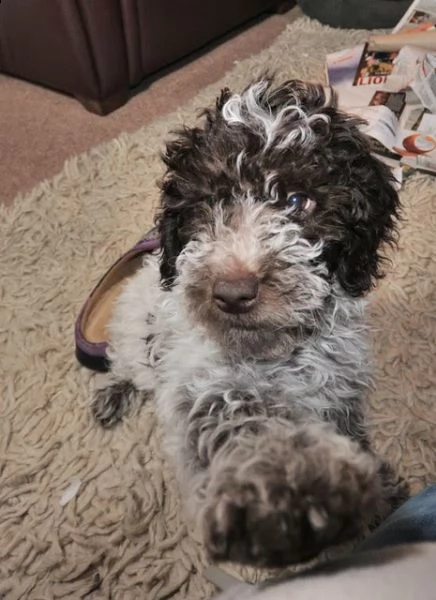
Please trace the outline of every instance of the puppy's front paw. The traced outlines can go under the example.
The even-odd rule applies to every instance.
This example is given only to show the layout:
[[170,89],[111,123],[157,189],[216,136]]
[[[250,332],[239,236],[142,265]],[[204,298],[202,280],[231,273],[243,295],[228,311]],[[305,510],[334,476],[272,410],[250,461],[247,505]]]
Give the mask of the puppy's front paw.
[[[217,560],[229,560],[261,566],[279,566],[310,559],[327,547],[347,540],[357,535],[369,521],[380,500],[381,487],[377,472],[378,464],[371,456],[358,450],[352,445],[342,444],[342,452],[338,452],[329,444],[320,444],[310,447],[291,450],[283,447],[280,457],[276,450],[269,457],[267,452],[256,459],[250,458],[247,462],[226,470],[209,489],[208,507],[204,514],[205,542],[211,557]],[[273,443],[277,448],[277,439]]]
[[94,392],[91,406],[91,410],[94,417],[103,427],[108,428],[114,425],[121,420],[124,415],[128,412],[138,396],[138,392],[134,385],[128,381],[119,381],[113,382],[109,381],[105,386],[97,388]]

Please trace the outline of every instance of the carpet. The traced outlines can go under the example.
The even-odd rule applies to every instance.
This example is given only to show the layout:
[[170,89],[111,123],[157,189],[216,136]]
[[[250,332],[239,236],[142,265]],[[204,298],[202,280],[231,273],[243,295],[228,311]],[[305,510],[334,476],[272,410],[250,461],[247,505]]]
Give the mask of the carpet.
[[[331,30],[304,18],[290,25],[267,50],[236,65],[221,81],[199,92],[189,104],[132,135],[124,135],[66,163],[61,173],[0,211],[0,344],[1,350],[0,463],[0,595],[13,599],[47,600],[51,598],[153,599],[208,599],[214,591],[201,574],[206,563],[200,543],[185,526],[173,473],[160,449],[160,433],[155,420],[153,403],[112,431],[102,431],[92,422],[88,408],[91,374],[77,365],[73,353],[73,323],[81,304],[104,270],[150,226],[159,196],[154,182],[163,174],[158,154],[170,130],[183,123],[192,123],[201,108],[211,103],[222,86],[239,89],[268,66],[281,77],[324,79],[324,54],[364,40],[365,32]],[[376,386],[370,400],[377,449],[399,467],[415,492],[436,479],[435,435],[436,419],[434,354],[435,350],[436,260],[434,180],[418,174],[408,180],[403,191],[404,214],[399,251],[394,255],[391,273],[372,296],[370,306],[376,363]],[[65,505],[63,495],[71,484],[79,490]]]

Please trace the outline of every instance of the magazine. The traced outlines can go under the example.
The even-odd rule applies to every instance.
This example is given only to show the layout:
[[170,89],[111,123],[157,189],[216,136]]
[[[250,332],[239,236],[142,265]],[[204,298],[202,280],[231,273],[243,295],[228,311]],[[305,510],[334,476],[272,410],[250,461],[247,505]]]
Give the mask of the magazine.
[[415,74],[418,64],[428,52],[415,48],[405,57],[402,53],[400,62],[400,52],[391,53],[389,58],[385,52],[369,52],[367,44],[361,44],[354,47],[327,55],[326,60],[326,72],[329,85],[336,89],[345,86],[384,86],[392,90],[407,86]]
[[436,0],[415,0],[409,8],[404,16],[390,34],[386,35],[382,35],[378,34],[370,36],[368,43],[370,50],[381,52],[397,52],[405,45],[411,45],[429,50],[436,51]]
[[353,81],[353,85],[361,85],[374,84],[379,85],[387,82],[387,77],[393,73],[394,69],[394,62],[398,55],[398,52],[383,52],[370,50],[368,43],[364,47]]
[[[432,115],[422,104],[419,98],[411,88],[396,90],[391,90],[374,85],[346,87],[339,90],[338,99],[339,108],[364,120],[366,124],[361,129],[375,141],[374,148],[376,152],[400,163],[406,156],[409,160],[413,154],[422,155],[429,159],[434,160],[434,169],[436,173],[436,155],[429,139],[432,135],[436,140],[436,115]],[[430,164],[427,159],[426,169]]]
[[[436,51],[415,45],[400,44],[396,50],[374,50],[370,38],[369,43],[363,44],[328,55],[326,61],[327,78],[338,99],[339,108],[363,119],[362,129],[372,139],[374,151],[392,167],[401,166],[409,169],[419,169],[436,174]],[[415,34],[419,29],[421,42],[423,33],[428,36],[430,31],[436,37],[436,0],[416,0],[393,31],[401,34],[406,32],[406,40],[417,40]],[[385,43],[384,47],[389,48],[389,44]]]
[[417,66],[416,74],[411,83],[411,87],[419,98],[425,108],[426,108],[431,112],[436,113],[436,53],[434,54],[426,54]]
[[[388,158],[390,163],[404,164],[436,173],[436,116],[422,100],[422,88],[426,80],[416,73],[409,87],[402,85],[404,78],[397,79],[393,74],[384,85],[371,84],[365,85],[340,85],[335,87],[339,108],[362,119],[366,124],[361,129],[374,140],[374,151],[383,157]],[[435,94],[429,93],[429,97],[434,101],[436,94],[435,90]],[[435,77],[431,83],[435,85]]]
[[343,50],[327,55],[326,60],[326,73],[329,84],[334,88],[340,85],[352,84],[366,44],[361,44],[354,47]]
[[393,30],[392,33],[409,32],[427,31],[436,28],[436,4],[435,0],[415,0]]

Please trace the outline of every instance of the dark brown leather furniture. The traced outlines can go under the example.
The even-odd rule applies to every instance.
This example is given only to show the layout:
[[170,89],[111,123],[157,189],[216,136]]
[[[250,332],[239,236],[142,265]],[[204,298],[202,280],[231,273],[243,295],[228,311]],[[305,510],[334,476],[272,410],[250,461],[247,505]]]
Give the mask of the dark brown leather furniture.
[[0,0],[0,72],[20,77],[76,96],[88,110],[101,114],[107,114],[127,101],[130,89],[137,85],[148,75],[199,48],[203,45],[246,21],[278,5],[280,0]]

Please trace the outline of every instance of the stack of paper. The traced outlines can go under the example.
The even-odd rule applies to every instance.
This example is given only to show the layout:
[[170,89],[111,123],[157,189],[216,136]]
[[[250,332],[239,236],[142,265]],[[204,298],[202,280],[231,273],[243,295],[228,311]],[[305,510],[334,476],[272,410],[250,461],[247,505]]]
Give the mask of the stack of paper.
[[436,0],[416,0],[390,35],[371,37],[366,43],[328,55],[326,61],[328,81],[337,94],[339,107],[364,119],[367,124],[362,128],[373,139],[374,149],[390,166],[401,166],[408,170],[417,169],[436,174]]

